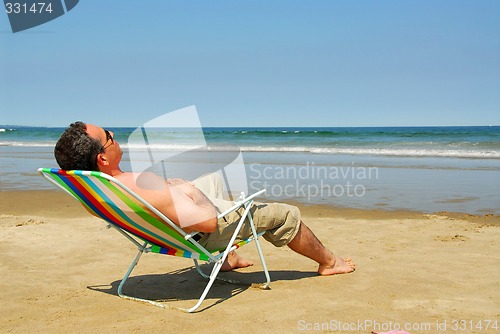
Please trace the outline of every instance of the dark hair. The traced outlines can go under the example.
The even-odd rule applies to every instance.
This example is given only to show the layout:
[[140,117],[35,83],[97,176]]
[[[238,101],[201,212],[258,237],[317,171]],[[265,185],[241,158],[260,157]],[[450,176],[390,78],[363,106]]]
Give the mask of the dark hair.
[[85,170],[98,171],[97,159],[97,155],[102,152],[102,145],[98,140],[88,135],[86,131],[86,124],[79,121],[70,125],[61,136],[55,146],[54,153],[56,160],[61,169],[68,170]]

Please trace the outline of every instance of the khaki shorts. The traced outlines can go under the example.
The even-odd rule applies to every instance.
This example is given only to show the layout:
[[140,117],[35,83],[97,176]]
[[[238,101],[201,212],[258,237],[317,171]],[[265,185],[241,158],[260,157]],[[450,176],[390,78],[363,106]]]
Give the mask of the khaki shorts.
[[[297,235],[300,225],[300,212],[298,208],[291,205],[279,203],[261,203],[255,202],[250,209],[257,233],[264,232],[263,237],[268,241],[277,247],[286,245]],[[212,233],[204,235],[198,242],[210,251],[219,250],[226,247],[231,238],[244,211],[244,207],[225,216],[225,220],[220,218],[216,231]],[[253,235],[247,218],[236,238],[237,242],[248,238]]]

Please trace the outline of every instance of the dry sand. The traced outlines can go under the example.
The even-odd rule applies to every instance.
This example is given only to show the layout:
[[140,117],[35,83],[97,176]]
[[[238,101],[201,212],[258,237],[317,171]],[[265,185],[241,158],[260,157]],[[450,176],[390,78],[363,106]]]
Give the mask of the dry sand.
[[[262,240],[263,247],[271,277],[271,290],[261,290],[247,286],[215,283],[206,300],[197,313],[189,314],[171,308],[165,309],[119,298],[116,288],[137,251],[133,245],[101,221],[88,215],[77,203],[59,191],[21,191],[17,192],[0,192],[0,308],[0,333],[64,333],[68,332],[101,333],[157,332],[162,333],[197,332],[209,333],[254,332],[307,332],[366,333],[401,328],[413,333],[500,333],[500,229],[498,216],[476,216],[446,213],[428,215],[412,212],[363,211],[316,206],[302,207],[303,219],[328,247],[341,255],[351,256],[359,267],[354,273],[330,277],[317,277],[315,263],[294,253],[288,247],[276,248]],[[194,269],[190,260],[145,253],[124,290],[130,294],[167,301],[170,306],[192,307],[202,291],[205,283]],[[255,266],[223,275],[250,283],[264,281],[254,245],[246,245],[238,253],[255,261]]]

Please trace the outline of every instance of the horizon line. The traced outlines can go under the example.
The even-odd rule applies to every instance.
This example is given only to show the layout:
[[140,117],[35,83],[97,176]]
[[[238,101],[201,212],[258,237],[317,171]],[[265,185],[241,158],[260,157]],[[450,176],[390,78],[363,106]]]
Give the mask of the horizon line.
[[[331,128],[421,128],[444,127],[499,127],[500,125],[492,124],[486,125],[376,125],[354,126],[347,125],[331,126],[262,126],[202,126],[202,128],[239,128],[252,129],[252,128],[259,129],[275,129],[288,128],[286,129],[322,128],[326,129]],[[33,125],[22,125],[4,124],[0,124],[0,128],[7,128],[11,127],[16,128],[66,128],[69,126],[55,126]],[[137,128],[137,126],[105,126],[103,127],[118,128]],[[180,128],[179,126],[174,128]]]

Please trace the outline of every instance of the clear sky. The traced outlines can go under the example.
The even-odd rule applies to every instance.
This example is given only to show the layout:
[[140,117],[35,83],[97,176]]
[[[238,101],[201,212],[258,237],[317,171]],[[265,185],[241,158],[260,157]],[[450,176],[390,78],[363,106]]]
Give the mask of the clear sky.
[[431,125],[500,125],[500,0],[474,0],[342,1],[328,0],[240,1],[140,0],[82,0],[72,11],[50,22],[23,32],[12,33],[5,10],[0,12],[0,124],[46,126],[65,126],[76,120],[107,126],[137,126],[164,113],[195,104],[203,126],[408,126]]

